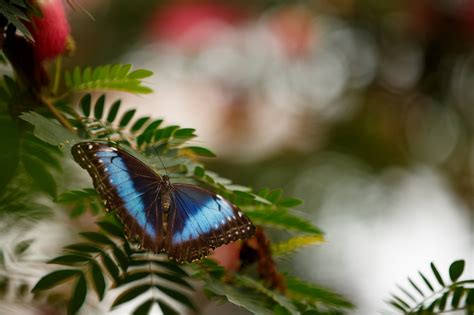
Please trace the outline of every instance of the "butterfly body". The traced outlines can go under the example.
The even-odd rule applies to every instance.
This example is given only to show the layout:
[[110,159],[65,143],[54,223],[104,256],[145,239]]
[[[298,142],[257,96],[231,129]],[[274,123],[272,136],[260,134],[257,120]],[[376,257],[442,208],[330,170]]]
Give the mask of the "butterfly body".
[[87,170],[93,181],[95,187],[101,196],[108,211],[114,211],[124,224],[126,233],[128,237],[138,241],[145,248],[157,253],[164,251],[168,253],[169,257],[181,262],[187,262],[199,259],[208,255],[212,249],[235,240],[247,238],[254,234],[255,229],[249,219],[235,206],[217,194],[197,186],[188,184],[172,183],[168,176],[160,176],[145,164],[122,149],[100,142],[80,142],[71,148],[73,156],[80,166]]

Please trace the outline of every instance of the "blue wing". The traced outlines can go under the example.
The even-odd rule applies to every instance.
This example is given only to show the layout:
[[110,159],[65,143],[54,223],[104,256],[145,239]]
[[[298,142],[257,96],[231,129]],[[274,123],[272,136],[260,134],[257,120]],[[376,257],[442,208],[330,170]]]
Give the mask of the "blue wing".
[[246,239],[254,234],[255,228],[247,217],[236,207],[222,197],[202,188],[193,185],[181,184],[173,184],[171,190],[172,200],[168,218],[168,235],[165,241],[165,247],[170,257],[175,259],[180,262],[197,260],[208,255],[210,250],[233,241],[240,239]]
[[163,216],[160,206],[159,192],[162,180],[154,171],[133,156],[122,150],[100,142],[82,142],[73,146],[71,150],[74,158],[91,176],[95,187],[104,201],[107,210],[115,210],[118,216],[124,224],[128,236],[133,239],[140,238],[142,246],[155,252],[161,252],[164,243]]

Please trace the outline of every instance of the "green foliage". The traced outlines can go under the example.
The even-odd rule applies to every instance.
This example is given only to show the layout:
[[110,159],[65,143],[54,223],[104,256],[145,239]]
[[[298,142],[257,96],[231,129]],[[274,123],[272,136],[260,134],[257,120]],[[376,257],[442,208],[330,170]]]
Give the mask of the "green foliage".
[[152,89],[142,85],[142,80],[154,74],[150,71],[142,69],[131,71],[132,66],[129,64],[124,65],[120,64],[116,64],[94,67],[96,68],[88,67],[82,69],[79,67],[75,67],[73,71],[65,73],[65,82],[68,89],[75,92],[98,90],[111,90],[122,91],[131,93],[144,94],[151,93]]
[[[102,232],[84,232],[80,234],[86,241],[74,244],[64,247],[65,254],[50,260],[50,264],[68,266],[68,269],[62,269],[54,271],[42,277],[31,291],[35,293],[52,288],[67,282],[74,282],[68,309],[68,314],[75,314],[81,307],[89,290],[94,291],[99,301],[103,299],[107,289],[122,290],[110,307],[115,308],[147,292],[153,293],[153,298],[139,306],[138,309],[145,309],[149,303],[156,303],[160,306],[169,307],[163,299],[173,299],[192,309],[196,309],[184,291],[194,290],[187,280],[187,273],[179,266],[162,258],[163,256],[147,253],[131,247],[124,235],[121,227],[110,221],[101,221],[97,223]],[[77,194],[69,194],[70,197]]]
[[66,192],[62,194],[58,197],[57,202],[63,204],[72,206],[71,214],[70,212],[71,217],[77,217],[83,214],[88,209],[90,209],[93,215],[98,215],[102,209],[102,202],[101,202],[98,194],[95,189],[87,188],[81,190],[73,190]]
[[[194,129],[163,125],[163,120],[146,117],[135,118],[135,110],[129,110],[121,114],[121,101],[115,101],[108,107],[105,95],[101,95],[94,102],[90,94],[85,94],[79,102],[81,115],[73,115],[70,121],[84,137],[112,140],[123,145],[122,147],[159,170],[164,165],[173,176],[200,183],[220,193],[245,211],[256,224],[279,229],[293,233],[288,239],[272,246],[274,254],[282,256],[305,246],[324,242],[323,233],[309,221],[293,213],[291,208],[301,204],[300,200],[290,197],[283,197],[282,191],[265,189],[255,193],[251,188],[234,184],[229,180],[205,169],[203,165],[195,160],[197,156],[213,156],[211,152],[204,148],[186,145],[187,142],[195,137]],[[113,307],[118,307],[122,304],[149,292],[158,291],[162,294],[169,295],[188,307],[193,307],[188,298],[179,292],[154,282],[156,277],[173,282],[175,286],[189,289],[189,284],[172,272],[167,273],[155,268],[158,260],[150,254],[129,253],[126,257],[117,249],[110,251],[116,257],[108,259],[104,249],[97,251],[103,246],[113,246],[109,238],[103,234],[87,232],[80,234],[89,241],[71,245],[65,249],[73,252],[55,259],[50,262],[76,266],[88,265],[87,270],[96,274],[106,273],[115,286],[128,283],[127,289],[113,302]],[[282,294],[266,288],[264,284],[244,275],[235,275],[233,284],[228,284],[221,278],[213,278],[211,272],[202,277],[208,291],[221,296],[224,291],[227,299],[252,311],[274,313],[296,314],[301,305]],[[92,209],[93,213],[99,213],[103,210],[93,189],[67,191],[58,198],[58,202],[72,206],[72,216],[80,215],[87,209]],[[53,128],[49,120],[21,116],[34,125],[35,132],[44,142],[75,142],[75,138],[67,139],[59,138],[65,134],[62,128]],[[139,306],[135,312],[146,312],[155,303],[163,309],[172,310],[164,299],[152,297]],[[81,271],[88,288],[96,289],[103,287],[100,280],[95,284],[88,281],[94,277]],[[90,252],[102,257],[102,261],[94,263]],[[317,303],[325,305],[324,293]],[[339,307],[350,307],[350,303],[345,301]],[[78,290],[81,294],[74,300],[81,301],[83,290]],[[77,286],[83,287],[79,274]],[[332,310],[335,306],[329,303],[326,308]],[[102,296],[102,289],[96,293]],[[319,292],[313,292],[317,299]],[[40,132],[45,129],[52,133]],[[127,270],[128,265],[135,267]],[[306,304],[306,308],[315,308]],[[174,263],[167,262],[169,267]]]
[[40,15],[40,11],[35,7],[35,4],[30,1],[26,0],[7,0],[0,2],[0,15],[6,18],[8,22],[15,26],[21,33],[29,39],[33,41],[32,35],[29,30],[25,25],[24,22],[29,22],[30,20],[29,15]]
[[255,314],[301,314],[301,308],[307,311],[314,311],[314,314],[322,314],[326,311],[337,313],[340,310],[353,308],[353,305],[341,296],[325,289],[319,288],[311,284],[302,281],[294,277],[285,277],[285,282],[287,286],[287,291],[285,295],[273,290],[268,289],[265,285],[246,275],[235,274],[231,274],[211,260],[204,260],[197,264],[195,276],[199,278],[205,279],[205,289],[210,296],[219,297],[223,297],[232,303],[242,307]]
[[[256,192],[248,187],[233,184],[230,180],[206,169],[198,158],[216,156],[209,149],[188,143],[196,137],[195,129],[165,124],[162,119],[155,119],[149,116],[137,117],[135,109],[124,109],[120,100],[109,103],[105,94],[94,97],[90,94],[83,94],[76,107],[65,99],[49,100],[57,111],[31,110],[21,113],[19,122],[12,123],[11,114],[7,109],[16,99],[19,92],[13,79],[5,77],[0,92],[0,119],[4,118],[5,124],[1,125],[6,133],[17,131],[19,137],[11,137],[12,145],[16,148],[11,155],[0,158],[11,164],[12,168],[20,170],[22,174],[18,180],[17,171],[6,177],[3,185],[10,187],[16,181],[38,186],[38,194],[49,195],[56,204],[69,208],[71,217],[81,216],[87,211],[98,216],[105,214],[100,198],[94,189],[61,187],[57,178],[61,171],[60,159],[63,152],[68,157],[71,145],[85,139],[90,139],[114,142],[158,171],[165,169],[175,181],[190,182],[205,186],[221,194],[247,213],[257,225],[284,230],[290,237],[270,247],[275,255],[284,256],[302,247],[323,242],[323,234],[312,222],[296,214],[292,208],[299,206],[301,201],[291,197],[283,197],[283,191],[266,189]],[[352,306],[341,297],[339,304],[326,297],[333,294],[327,291],[317,291],[308,284],[297,293],[290,291],[284,293],[268,288],[264,282],[254,279],[252,269],[245,273],[230,274],[209,260],[188,266],[194,273],[189,276],[184,268],[160,255],[145,252],[137,248],[125,238],[122,225],[116,225],[113,220],[97,222],[101,231],[84,232],[80,233],[83,240],[65,247],[63,254],[49,261],[53,265],[65,266],[46,275],[38,281],[32,291],[38,294],[64,284],[70,284],[71,291],[67,309],[69,314],[77,313],[85,302],[88,295],[93,293],[101,301],[109,290],[121,290],[110,308],[120,308],[124,303],[141,297],[143,302],[134,310],[134,314],[147,314],[155,303],[166,314],[179,314],[174,305],[178,303],[192,310],[197,311],[187,294],[193,290],[188,278],[201,280],[208,292],[215,296],[220,296],[255,313],[264,314],[297,314],[308,311],[338,311]],[[66,89],[62,95],[93,90],[116,90],[134,93],[148,93],[152,91],[141,82],[152,73],[145,70],[131,71],[131,65],[108,65],[94,68],[77,68],[65,74]],[[297,301],[306,293],[308,302]],[[31,199],[31,194],[25,194],[25,198]]]
[[295,251],[303,247],[324,243],[325,241],[323,235],[315,235],[309,234],[311,235],[298,235],[291,238],[283,242],[277,243],[272,244],[271,248],[273,256],[278,256],[290,253]]
[[394,293],[388,303],[403,314],[420,314],[424,315],[439,314],[461,310],[465,310],[467,315],[474,313],[474,280],[470,280],[458,281],[463,273],[465,264],[465,260],[457,260],[450,265],[449,270],[450,282],[446,282],[441,275],[434,263],[430,264],[431,269],[433,276],[437,283],[428,280],[426,276],[420,272],[419,273],[421,279],[419,285],[413,279],[407,278],[411,288],[399,288],[403,295],[395,295]]

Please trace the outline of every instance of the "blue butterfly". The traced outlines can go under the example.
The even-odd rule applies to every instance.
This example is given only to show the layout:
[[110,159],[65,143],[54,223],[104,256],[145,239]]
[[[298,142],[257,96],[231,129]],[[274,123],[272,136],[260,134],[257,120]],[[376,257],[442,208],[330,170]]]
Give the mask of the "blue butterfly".
[[105,143],[92,141],[75,144],[71,150],[74,158],[82,168],[86,169],[93,180],[94,186],[101,196],[108,211],[114,210],[124,224],[127,236],[132,239],[139,239],[143,247],[157,253],[165,251],[169,257],[179,262],[188,262],[200,259],[208,255],[210,250],[233,241],[248,238],[254,234],[255,228],[246,215],[241,212],[238,208],[217,194],[194,185],[171,183],[168,176],[160,176],[149,167],[133,156],[119,148]]

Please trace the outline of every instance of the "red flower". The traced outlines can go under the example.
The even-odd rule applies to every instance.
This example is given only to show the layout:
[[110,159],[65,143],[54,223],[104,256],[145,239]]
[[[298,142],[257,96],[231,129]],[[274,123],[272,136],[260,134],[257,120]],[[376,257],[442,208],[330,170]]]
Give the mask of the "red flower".
[[43,17],[33,17],[32,20],[31,32],[35,41],[34,46],[36,58],[40,61],[54,58],[65,52],[67,42],[70,32],[70,27],[65,12],[62,0],[31,0],[40,7]]

